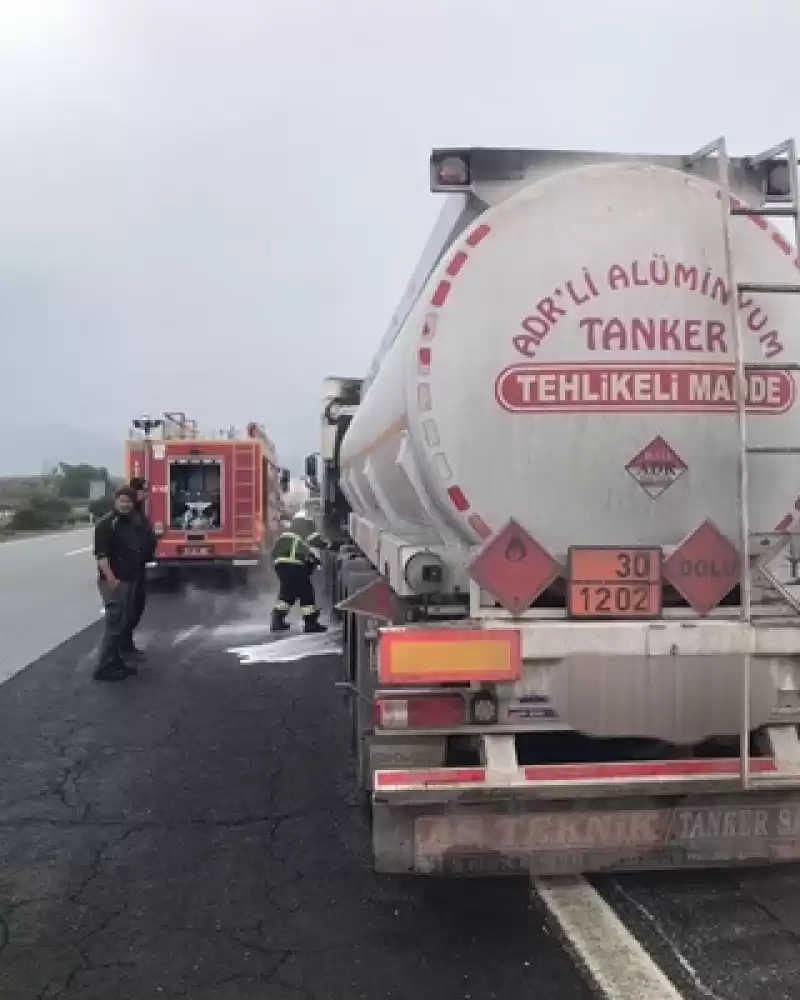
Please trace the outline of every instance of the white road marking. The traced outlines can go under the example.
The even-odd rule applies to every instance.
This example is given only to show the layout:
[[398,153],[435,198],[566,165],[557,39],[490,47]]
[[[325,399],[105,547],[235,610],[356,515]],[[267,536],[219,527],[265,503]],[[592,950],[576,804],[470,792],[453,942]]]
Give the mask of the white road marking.
[[197,624],[177,634],[176,635],[172,643],[173,647],[183,643],[187,641],[203,629],[203,625]]
[[725,1000],[720,995],[716,993],[702,981],[698,972],[671,938],[657,919],[645,906],[624,889],[617,879],[613,879],[615,890],[631,905],[636,909],[643,918],[654,930],[669,949],[676,960],[699,994],[712,1000]]
[[66,552],[65,555],[68,557],[92,551],[93,547],[92,545],[88,545],[83,547]]
[[600,995],[607,1000],[682,1000],[681,994],[615,914],[612,909],[584,878],[579,877],[533,879],[533,890],[543,904],[549,917]]

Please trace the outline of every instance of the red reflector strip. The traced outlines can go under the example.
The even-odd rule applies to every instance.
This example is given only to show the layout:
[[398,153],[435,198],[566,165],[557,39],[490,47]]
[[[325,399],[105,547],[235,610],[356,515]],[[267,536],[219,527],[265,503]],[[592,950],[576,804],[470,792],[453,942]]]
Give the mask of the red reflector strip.
[[456,768],[440,768],[438,769],[402,771],[378,771],[375,775],[375,782],[378,787],[409,786],[423,787],[433,785],[470,784],[477,784],[485,781],[485,768],[460,769]]
[[[673,777],[738,774],[740,767],[739,758],[720,758],[716,759],[695,759],[668,761],[645,761],[550,765],[535,765],[524,768],[525,779],[531,781],[595,780],[625,778]],[[774,760],[766,758],[750,758],[750,771],[759,773],[777,770]]]
[[[735,776],[739,774],[740,764],[738,757],[699,760],[611,762],[528,766],[520,769],[520,781],[517,787],[526,783],[600,781],[663,778]],[[431,769],[377,771],[375,775],[376,786],[383,788],[397,787],[412,788],[486,783],[486,768],[435,768]],[[750,758],[749,768],[752,773],[772,773],[778,770],[774,760],[767,758]]]

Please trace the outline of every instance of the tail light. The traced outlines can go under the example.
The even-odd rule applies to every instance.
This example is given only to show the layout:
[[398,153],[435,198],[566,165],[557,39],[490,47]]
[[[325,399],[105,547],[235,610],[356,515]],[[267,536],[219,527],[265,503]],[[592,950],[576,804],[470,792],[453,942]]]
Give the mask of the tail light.
[[459,694],[450,696],[425,696],[401,698],[394,697],[378,699],[375,704],[376,723],[380,728],[395,729],[409,729],[457,726],[464,724],[465,718],[465,701]]

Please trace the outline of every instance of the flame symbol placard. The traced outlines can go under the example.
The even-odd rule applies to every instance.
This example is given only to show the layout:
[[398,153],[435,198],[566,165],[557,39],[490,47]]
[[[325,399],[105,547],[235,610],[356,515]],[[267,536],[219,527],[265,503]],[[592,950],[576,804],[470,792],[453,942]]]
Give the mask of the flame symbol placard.
[[509,542],[505,550],[505,558],[510,562],[514,563],[522,561],[526,555],[526,547],[518,536],[514,536]]

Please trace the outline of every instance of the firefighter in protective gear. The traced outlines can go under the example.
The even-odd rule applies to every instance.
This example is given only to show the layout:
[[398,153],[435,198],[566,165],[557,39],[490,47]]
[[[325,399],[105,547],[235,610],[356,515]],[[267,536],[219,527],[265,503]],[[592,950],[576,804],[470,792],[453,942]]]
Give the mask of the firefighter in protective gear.
[[319,610],[316,606],[312,575],[319,562],[312,548],[328,548],[328,543],[316,530],[312,520],[301,514],[293,518],[288,528],[279,537],[272,551],[272,561],[280,583],[279,596],[272,610],[271,632],[286,631],[289,627],[286,618],[295,601],[299,602],[305,633],[322,633],[328,630],[318,622]]

